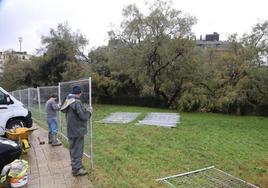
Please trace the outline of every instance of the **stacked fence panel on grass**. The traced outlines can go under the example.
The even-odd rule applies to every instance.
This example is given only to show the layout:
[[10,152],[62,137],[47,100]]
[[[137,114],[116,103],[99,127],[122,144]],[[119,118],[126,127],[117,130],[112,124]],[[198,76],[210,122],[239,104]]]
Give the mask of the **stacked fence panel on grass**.
[[113,123],[126,124],[131,122],[135,120],[140,114],[141,113],[133,112],[114,112],[116,113],[112,113],[107,117],[100,121],[102,123]]
[[175,113],[157,113],[153,112],[153,113],[146,114],[148,115],[142,120],[138,122],[139,125],[150,125],[166,127],[176,127],[180,120],[180,118],[179,114]]

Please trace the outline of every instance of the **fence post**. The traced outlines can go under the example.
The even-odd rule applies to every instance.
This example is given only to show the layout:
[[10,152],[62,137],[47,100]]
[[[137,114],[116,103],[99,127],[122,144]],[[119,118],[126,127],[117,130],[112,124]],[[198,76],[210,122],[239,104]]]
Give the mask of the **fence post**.
[[[90,152],[91,166],[93,170],[93,145],[92,141],[93,141],[92,137],[93,133],[92,134],[93,129],[92,124],[92,118],[93,114],[91,114],[90,121]],[[92,100],[91,85],[91,77],[89,77],[89,105],[92,109]]]
[[41,109],[41,103],[40,99],[41,101],[40,96],[40,89],[41,88],[37,87],[37,94],[38,102],[39,112],[40,122],[42,120]]
[[[62,101],[61,100],[61,85],[59,81],[58,86],[58,98],[60,105]],[[60,131],[63,136],[63,129],[62,126],[63,128],[62,123],[61,113],[59,113],[59,119]]]

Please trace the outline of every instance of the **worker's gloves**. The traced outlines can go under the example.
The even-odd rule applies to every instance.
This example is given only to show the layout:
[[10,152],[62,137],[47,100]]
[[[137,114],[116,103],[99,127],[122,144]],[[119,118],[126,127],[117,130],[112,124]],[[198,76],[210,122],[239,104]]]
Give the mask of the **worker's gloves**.
[[89,108],[88,106],[86,110],[90,112],[92,115],[93,111],[93,109],[90,105]]

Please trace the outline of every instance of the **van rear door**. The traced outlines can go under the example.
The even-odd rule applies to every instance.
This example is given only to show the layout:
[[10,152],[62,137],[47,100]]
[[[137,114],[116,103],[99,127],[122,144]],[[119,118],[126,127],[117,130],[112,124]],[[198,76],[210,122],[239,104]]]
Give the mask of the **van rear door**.
[[6,98],[6,94],[4,93],[0,90],[0,128],[1,126],[0,131],[0,135],[3,135],[3,132],[4,130],[8,119],[13,116],[13,112],[14,113],[12,109],[11,110],[7,104]]

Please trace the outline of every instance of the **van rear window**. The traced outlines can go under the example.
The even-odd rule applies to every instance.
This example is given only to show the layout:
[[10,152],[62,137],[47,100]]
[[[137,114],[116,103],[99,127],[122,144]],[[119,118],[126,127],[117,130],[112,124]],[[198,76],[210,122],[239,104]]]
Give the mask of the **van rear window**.
[[0,91],[0,104],[6,104],[5,98],[5,94],[4,93]]

